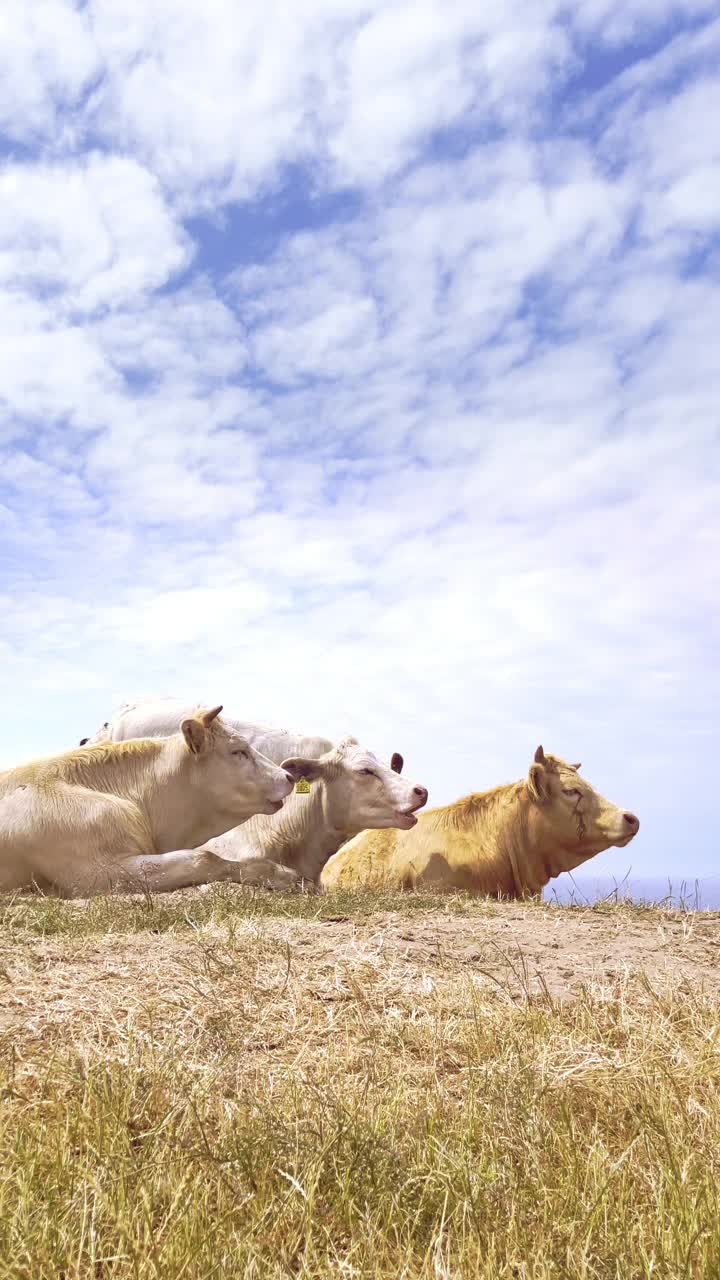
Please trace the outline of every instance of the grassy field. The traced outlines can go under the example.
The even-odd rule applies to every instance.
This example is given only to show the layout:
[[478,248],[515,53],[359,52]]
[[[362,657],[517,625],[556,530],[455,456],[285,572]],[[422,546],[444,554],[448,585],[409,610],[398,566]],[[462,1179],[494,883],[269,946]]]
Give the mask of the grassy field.
[[149,900],[98,900],[86,906],[20,897],[0,901],[0,1276],[20,1278],[341,1277],[720,1277],[720,987],[714,983],[720,918],[621,905],[576,909],[412,896],[319,897],[224,890]]

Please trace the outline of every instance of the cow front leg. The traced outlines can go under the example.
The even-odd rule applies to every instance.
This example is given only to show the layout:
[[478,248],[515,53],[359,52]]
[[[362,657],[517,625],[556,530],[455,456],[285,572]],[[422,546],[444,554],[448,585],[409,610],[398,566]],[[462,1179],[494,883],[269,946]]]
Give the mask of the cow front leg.
[[111,863],[98,861],[80,874],[54,879],[54,892],[65,898],[86,898],[111,893],[162,893],[184,888],[224,882],[264,885],[274,889],[293,887],[299,883],[299,877],[293,871],[265,859],[256,859],[240,862],[224,859],[204,848],[171,851],[163,854],[137,854]]
[[224,859],[207,849],[201,848],[193,850],[180,850],[158,855],[140,855],[125,861],[113,871],[116,890],[125,891],[167,892],[182,888],[226,882],[265,886],[275,889],[294,887],[300,882],[296,872],[266,859],[235,861]]

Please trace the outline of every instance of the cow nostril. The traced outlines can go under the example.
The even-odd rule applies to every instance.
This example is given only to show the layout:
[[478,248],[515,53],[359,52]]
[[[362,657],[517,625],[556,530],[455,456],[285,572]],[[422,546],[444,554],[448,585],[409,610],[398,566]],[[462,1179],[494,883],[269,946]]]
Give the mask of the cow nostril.
[[413,787],[413,794],[417,797],[422,798],[423,802],[427,801],[428,796],[428,792],[426,788],[418,786]]
[[286,780],[294,785],[295,784],[295,780],[291,774],[287,771],[283,771],[285,776]]
[[638,829],[640,824],[639,823],[639,819],[633,813],[627,812],[623,814],[624,821],[633,828]]

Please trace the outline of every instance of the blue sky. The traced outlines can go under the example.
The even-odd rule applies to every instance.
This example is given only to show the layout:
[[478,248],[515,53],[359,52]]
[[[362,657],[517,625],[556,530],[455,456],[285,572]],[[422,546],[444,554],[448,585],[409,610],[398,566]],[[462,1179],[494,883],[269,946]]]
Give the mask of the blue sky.
[[714,803],[717,788],[720,366],[720,22],[704,0],[478,2],[474,0],[310,0],[299,6],[226,0],[5,0],[0,17],[0,442],[2,765],[74,744],[128,697],[168,693],[223,702],[238,715],[331,735],[353,732],[379,753],[399,749],[436,804],[526,772],[536,745],[583,763],[587,778],[643,820],[637,842],[596,862],[597,871],[705,875],[717,869]]

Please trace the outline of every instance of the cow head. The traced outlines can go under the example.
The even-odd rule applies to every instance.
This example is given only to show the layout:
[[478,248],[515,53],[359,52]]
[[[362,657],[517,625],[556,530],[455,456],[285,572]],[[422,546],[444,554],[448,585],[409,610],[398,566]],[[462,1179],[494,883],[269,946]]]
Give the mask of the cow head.
[[579,775],[580,764],[569,764],[558,758],[544,753],[543,748],[538,746],[527,779],[527,788],[535,810],[535,826],[542,828],[549,844],[555,850],[562,864],[553,874],[563,870],[570,870],[594,855],[612,846],[624,847],[634,838],[639,828],[639,819],[632,813],[616,806],[607,800]]
[[109,722],[104,722],[100,730],[98,730],[96,734],[80,739],[79,746],[94,745],[112,740],[110,731]]
[[428,796],[426,788],[400,779],[404,758],[395,752],[390,764],[380,761],[371,753],[360,746],[355,738],[347,737],[337,744],[336,748],[317,759],[294,757],[284,761],[282,767],[294,778],[304,778],[309,782],[320,780],[324,782],[326,816],[328,823],[338,830],[353,831],[391,827],[410,829],[418,822],[414,812],[426,803]]
[[221,812],[232,816],[234,825],[257,813],[272,814],[278,811],[293,788],[294,778],[285,770],[254,750],[247,741],[219,719],[222,705],[208,710],[198,710],[194,715],[183,720],[180,726],[187,750],[195,759],[194,778],[200,785],[206,799]]

